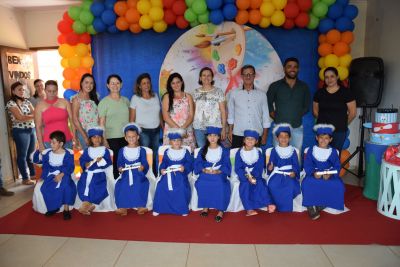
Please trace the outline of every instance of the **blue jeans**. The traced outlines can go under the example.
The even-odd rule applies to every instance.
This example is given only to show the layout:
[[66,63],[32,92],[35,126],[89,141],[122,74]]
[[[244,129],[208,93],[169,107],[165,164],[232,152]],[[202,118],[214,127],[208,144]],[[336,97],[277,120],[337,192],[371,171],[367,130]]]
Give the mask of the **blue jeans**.
[[[33,152],[34,152],[35,148],[36,136],[34,128],[29,128],[25,129],[21,128],[12,128],[12,135],[16,145],[17,155],[17,164],[18,168],[23,180],[27,179],[31,176],[35,176],[35,170],[32,161],[30,157]],[[27,168],[29,168],[29,173],[28,175]]]
[[77,136],[79,141],[81,145],[82,150],[85,150],[87,147],[86,143],[83,137],[79,131],[76,131]]
[[160,143],[160,127],[156,127],[158,128],[150,129],[142,128],[142,132],[141,132],[139,141],[140,141],[141,146],[147,147],[152,149],[153,151],[153,172],[156,176],[157,172],[158,161],[157,163],[158,155],[158,150]]
[[[290,145],[291,145],[299,150],[300,155],[302,154],[303,136],[303,127],[301,126],[302,127],[294,128],[293,129],[291,133]],[[275,147],[278,143],[276,136],[274,136],[273,139],[273,144]]]
[[201,148],[205,146],[206,142],[206,130],[194,129],[195,138],[196,138],[197,147]]

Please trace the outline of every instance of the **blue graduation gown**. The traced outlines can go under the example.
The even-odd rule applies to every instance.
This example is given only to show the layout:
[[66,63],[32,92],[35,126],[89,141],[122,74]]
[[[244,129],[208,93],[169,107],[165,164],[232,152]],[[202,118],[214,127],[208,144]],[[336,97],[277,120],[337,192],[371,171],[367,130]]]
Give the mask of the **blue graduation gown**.
[[158,213],[183,215],[189,213],[189,205],[191,193],[188,177],[189,173],[193,170],[193,160],[192,156],[188,150],[184,148],[177,150],[168,147],[164,154],[162,162],[159,167],[159,169],[166,169],[171,166],[176,165],[184,165],[184,171],[182,172],[178,171],[170,173],[172,190],[169,190],[168,183],[168,173],[161,176],[157,184],[153,204],[153,210]]
[[[108,195],[107,184],[107,178],[105,170],[110,166],[112,166],[111,156],[109,151],[106,147],[103,146],[99,147],[90,147],[86,148],[80,158],[80,164],[83,172],[77,184],[78,195],[81,201],[85,201],[99,205]],[[87,169],[86,164],[99,157],[102,157],[105,161],[106,165],[100,166],[98,165],[102,163],[95,163]],[[88,177],[90,181],[87,188],[86,183],[87,185]]]
[[272,171],[268,171],[269,178],[268,181],[268,187],[271,194],[272,198],[276,205],[278,211],[293,211],[293,200],[296,196],[300,194],[300,186],[299,182],[300,174],[300,168],[298,160],[298,156],[296,151],[293,146],[289,146],[285,148],[279,147],[277,146],[271,150],[269,161],[267,167],[271,162],[275,168],[281,168],[287,166],[283,171],[288,172],[294,172],[296,176],[293,178],[287,175],[275,173]]
[[[344,195],[345,187],[339,175],[340,169],[340,162],[337,151],[333,148],[323,149],[313,145],[307,152],[304,164],[306,175],[302,182],[301,187],[303,195],[303,206],[319,206],[328,207],[339,210],[344,210]],[[338,174],[334,174],[327,180],[322,179],[324,178],[317,179],[313,176],[316,171],[324,171],[326,170],[336,170]]]
[[[42,157],[42,175],[43,183],[41,187],[41,191],[48,211],[58,210],[64,205],[72,205],[74,204],[77,192],[75,184],[71,177],[74,170],[74,161],[73,152],[67,149],[66,149],[64,154],[55,154],[49,149],[44,151]],[[55,176],[54,172],[65,173],[59,185],[53,180]]]
[[[239,190],[240,197],[245,210],[251,210],[256,209],[263,208],[273,203],[267,187],[265,179],[261,178],[265,167],[265,158],[263,154],[256,148],[251,151],[245,151],[244,148],[240,148],[237,152],[235,156],[235,171],[238,176],[240,181]],[[252,176],[256,179],[256,184],[251,184],[246,176],[246,167],[247,167]],[[251,155],[251,158],[248,157]]]
[[139,171],[138,169],[126,170],[121,175],[116,181],[115,190],[115,200],[117,208],[133,208],[146,207],[148,196],[149,186],[149,182],[146,176],[145,176],[148,171],[149,167],[146,156],[146,150],[142,147],[133,148],[125,147],[119,151],[117,164],[118,168],[135,164],[144,166],[144,171]]
[[[198,208],[214,208],[220,211],[226,211],[230,201],[231,191],[230,183],[227,177],[231,175],[231,169],[232,169],[229,150],[220,146],[216,149],[208,149],[208,151],[205,159],[202,158],[203,148],[201,148],[195,160],[194,169],[194,174],[199,175],[199,176],[195,184],[198,196]],[[205,169],[214,166],[215,167],[219,166],[220,174],[208,174],[203,172],[204,167]]]

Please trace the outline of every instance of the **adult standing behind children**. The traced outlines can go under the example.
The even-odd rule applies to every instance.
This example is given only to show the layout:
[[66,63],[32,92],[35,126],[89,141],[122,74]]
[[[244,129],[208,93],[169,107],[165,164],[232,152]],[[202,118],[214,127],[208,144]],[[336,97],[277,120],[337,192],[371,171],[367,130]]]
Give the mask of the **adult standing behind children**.
[[261,137],[261,145],[265,145],[267,140],[268,130],[271,124],[269,113],[267,97],[265,93],[255,87],[254,82],[256,73],[253,65],[244,65],[241,70],[241,75],[243,80],[243,84],[242,88],[238,88],[231,91],[228,97],[228,119],[229,129],[228,138],[232,144],[232,148],[237,148],[243,146],[243,141],[244,131],[247,129],[255,129]]
[[114,155],[113,166],[114,178],[117,179],[119,175],[117,164],[117,157],[120,149],[127,144],[122,130],[129,120],[129,100],[120,94],[122,86],[122,80],[120,76],[116,74],[110,74],[107,79],[107,86],[109,93],[109,95],[103,98],[100,102],[98,107],[100,120],[100,126],[105,129],[104,138],[104,145],[112,150]]
[[[303,135],[302,117],[306,114],[309,109],[311,99],[309,87],[306,83],[298,79],[299,66],[299,62],[297,58],[291,57],[285,60],[283,67],[285,77],[271,84],[267,92],[268,104],[271,118],[273,118],[275,123],[289,123],[293,128],[291,134],[291,139],[290,143],[300,151],[302,151]],[[278,145],[276,140],[274,137],[274,146]]]

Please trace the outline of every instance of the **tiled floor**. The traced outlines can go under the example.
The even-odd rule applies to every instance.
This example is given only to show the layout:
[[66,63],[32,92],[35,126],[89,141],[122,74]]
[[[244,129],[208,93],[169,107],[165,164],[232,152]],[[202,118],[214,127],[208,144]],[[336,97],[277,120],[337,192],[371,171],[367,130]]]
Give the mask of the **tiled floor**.
[[[173,267],[188,266],[193,267],[197,266],[206,267],[211,266],[222,267],[227,266],[231,267],[238,266],[248,267],[259,266],[291,266],[322,267],[326,266],[373,267],[379,266],[400,267],[400,246],[358,245],[244,245],[208,244],[164,243],[90,239],[38,236],[20,235],[8,235],[0,235],[0,267],[37,266],[55,266],[59,267],[66,266],[70,267],[77,266],[138,266],[142,267],[151,266]],[[30,200],[32,195],[33,187],[17,186],[11,189],[17,193],[12,197],[1,197],[0,202],[0,217],[6,215]],[[347,176],[346,183],[358,184],[358,180]]]

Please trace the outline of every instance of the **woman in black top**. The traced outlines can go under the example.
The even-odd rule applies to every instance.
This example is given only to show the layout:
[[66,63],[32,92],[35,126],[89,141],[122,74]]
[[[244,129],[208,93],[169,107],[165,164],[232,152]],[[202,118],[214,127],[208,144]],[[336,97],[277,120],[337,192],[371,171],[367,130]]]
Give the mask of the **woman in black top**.
[[347,125],[356,117],[356,104],[355,97],[351,91],[341,85],[337,69],[333,67],[327,67],[324,72],[324,76],[325,86],[315,93],[313,101],[313,113],[317,120],[316,124],[325,123],[335,125],[335,129],[331,146],[341,151],[346,137]]

